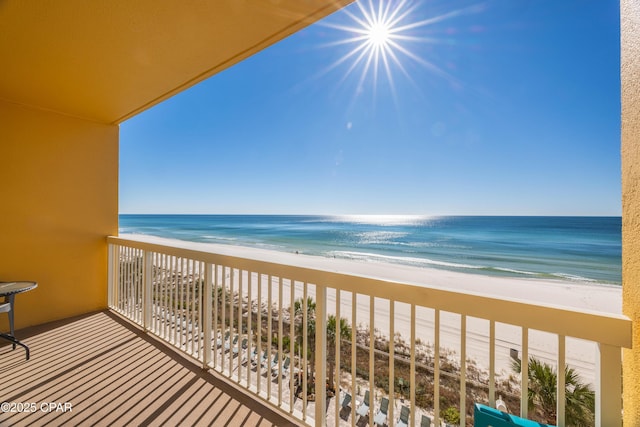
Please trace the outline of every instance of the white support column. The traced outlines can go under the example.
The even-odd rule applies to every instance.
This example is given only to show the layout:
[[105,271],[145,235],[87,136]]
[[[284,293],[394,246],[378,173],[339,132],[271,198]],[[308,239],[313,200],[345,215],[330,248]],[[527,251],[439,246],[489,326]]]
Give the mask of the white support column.
[[595,419],[596,427],[616,427],[622,425],[621,414],[622,416],[622,381],[621,348],[600,343],[598,346],[596,365],[596,388]]
[[327,309],[326,298],[327,291],[325,286],[316,284],[316,307],[315,320],[316,324],[315,337],[315,394],[316,398],[315,411],[315,425],[318,426],[326,425],[326,349],[327,345],[326,332]]
[[152,312],[152,263],[152,253],[148,251],[143,251],[143,316],[143,322],[144,329],[148,332],[151,326]]

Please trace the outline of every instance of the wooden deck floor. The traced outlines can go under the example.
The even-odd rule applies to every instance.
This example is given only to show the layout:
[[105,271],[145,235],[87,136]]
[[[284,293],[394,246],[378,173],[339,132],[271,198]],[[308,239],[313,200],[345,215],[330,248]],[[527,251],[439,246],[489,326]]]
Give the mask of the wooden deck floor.
[[294,424],[257,401],[252,399],[184,357],[109,311],[104,311],[18,331],[16,335],[31,347],[31,361],[25,361],[24,352],[20,347],[12,351],[11,346],[0,342],[0,402],[6,402],[0,409],[0,426],[151,426],[155,425],[174,426],[285,426]]

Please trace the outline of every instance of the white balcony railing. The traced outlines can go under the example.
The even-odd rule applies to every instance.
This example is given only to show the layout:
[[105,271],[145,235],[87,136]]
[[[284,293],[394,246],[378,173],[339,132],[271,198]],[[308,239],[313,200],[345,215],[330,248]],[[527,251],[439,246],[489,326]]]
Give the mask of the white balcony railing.
[[[472,404],[476,401],[494,406],[499,395],[506,402],[509,410],[525,417],[530,416],[527,401],[528,375],[530,355],[550,362],[559,372],[566,363],[575,368],[595,387],[595,424],[599,426],[621,426],[621,349],[631,346],[631,322],[626,317],[543,306],[530,303],[338,273],[326,268],[309,268],[292,262],[286,265],[263,259],[234,256],[231,249],[213,253],[202,245],[154,239],[109,237],[109,306],[163,340],[202,362],[203,367],[219,373],[262,401],[308,425],[355,425],[360,411],[372,424],[383,397],[389,401],[385,424],[395,426],[403,406],[409,409],[409,426],[419,425],[423,415],[440,427],[443,412],[453,406],[461,414],[459,425],[469,424]],[[565,376],[557,375],[557,426],[565,425]],[[522,362],[519,375],[508,375],[509,358],[515,351]],[[540,335],[553,335],[551,348],[529,345]],[[361,402],[367,390],[370,394],[368,411]],[[349,393],[353,400],[342,407],[342,399]]]

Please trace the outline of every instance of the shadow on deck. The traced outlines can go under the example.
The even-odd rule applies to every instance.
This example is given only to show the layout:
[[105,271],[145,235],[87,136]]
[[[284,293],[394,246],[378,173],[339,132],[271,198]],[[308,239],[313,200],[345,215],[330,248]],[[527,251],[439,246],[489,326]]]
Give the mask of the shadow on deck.
[[[10,345],[0,346],[0,402],[11,402],[9,409],[17,412],[6,412],[6,403],[0,411],[0,425],[33,426],[83,425],[102,426],[134,425],[139,426],[167,425],[182,426],[208,425],[213,426],[280,426],[293,425],[292,421],[278,414],[260,402],[252,399],[211,373],[203,370],[192,360],[177,353],[118,316],[107,310],[21,330],[15,334],[31,348],[31,361],[25,361],[24,352],[20,347],[13,351]],[[63,404],[58,406],[49,406],[51,402]]]

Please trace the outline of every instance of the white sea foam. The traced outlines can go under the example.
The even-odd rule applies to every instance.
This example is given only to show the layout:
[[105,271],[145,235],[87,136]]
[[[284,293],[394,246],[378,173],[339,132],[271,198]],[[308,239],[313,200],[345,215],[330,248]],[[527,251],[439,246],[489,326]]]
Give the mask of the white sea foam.
[[333,251],[328,254],[332,256],[349,259],[356,259],[368,261],[384,261],[398,263],[418,265],[433,265],[453,268],[476,269],[482,269],[486,267],[465,264],[451,263],[450,262],[438,261],[425,258],[407,257],[393,256],[371,253],[348,251]]
[[561,278],[565,280],[580,282],[598,283],[598,281],[593,279],[590,279],[585,277],[563,273],[553,273],[550,275],[555,276]]

